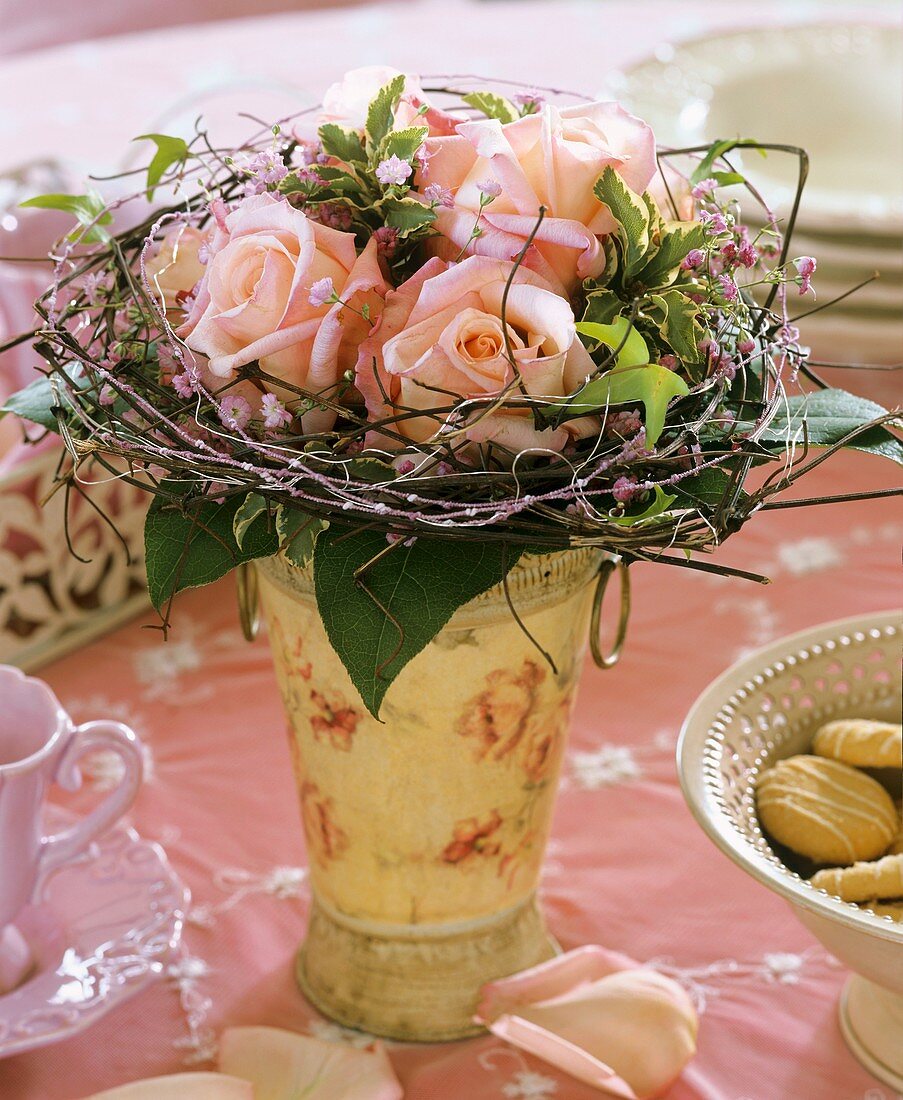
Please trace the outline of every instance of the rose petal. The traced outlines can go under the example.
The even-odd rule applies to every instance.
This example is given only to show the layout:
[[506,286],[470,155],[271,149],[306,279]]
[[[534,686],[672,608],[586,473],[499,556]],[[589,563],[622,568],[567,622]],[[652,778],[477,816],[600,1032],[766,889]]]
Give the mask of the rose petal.
[[309,1100],[402,1100],[402,1091],[383,1047],[377,1042],[371,1050],[362,1050],[270,1027],[235,1027],[223,1032],[220,1045],[219,1066],[225,1072],[253,1083],[255,1100],[284,1100],[291,1095]]
[[93,1095],[86,1100],[256,1100],[254,1088],[247,1080],[212,1072],[195,1072],[156,1077],[133,1082]]

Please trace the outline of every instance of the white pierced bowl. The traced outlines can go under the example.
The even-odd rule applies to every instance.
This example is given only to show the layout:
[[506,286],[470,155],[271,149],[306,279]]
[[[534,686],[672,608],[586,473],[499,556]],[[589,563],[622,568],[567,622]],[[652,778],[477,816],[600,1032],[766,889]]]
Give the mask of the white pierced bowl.
[[[813,888],[807,880],[784,863],[760,829],[755,808],[755,787],[760,774],[780,759],[810,751],[812,734],[820,725],[835,718],[856,717],[901,721],[900,659],[903,623],[900,612],[887,612],[833,622],[781,639],[741,660],[712,683],[696,702],[683,725],[678,750],[678,766],[683,793],[694,816],[716,845],[756,879],[788,900],[804,925],[837,957],[855,972],[842,991],[839,1020],[849,1047],[874,1075],[903,1092],[903,925]],[[890,768],[876,774],[899,799],[902,777]]]

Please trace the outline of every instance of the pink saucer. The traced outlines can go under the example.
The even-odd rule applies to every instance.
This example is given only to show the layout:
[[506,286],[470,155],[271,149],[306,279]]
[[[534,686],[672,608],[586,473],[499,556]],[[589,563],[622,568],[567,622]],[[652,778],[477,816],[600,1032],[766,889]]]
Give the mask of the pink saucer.
[[[116,826],[76,860],[55,872],[45,883],[41,902],[24,910],[14,923],[29,944],[34,961],[31,974],[18,988],[0,998],[0,1058],[65,1039],[81,1031],[161,976],[181,936],[189,892],[172,870],[162,849],[124,826]],[[56,829],[71,822],[72,815],[50,806],[47,825]]]

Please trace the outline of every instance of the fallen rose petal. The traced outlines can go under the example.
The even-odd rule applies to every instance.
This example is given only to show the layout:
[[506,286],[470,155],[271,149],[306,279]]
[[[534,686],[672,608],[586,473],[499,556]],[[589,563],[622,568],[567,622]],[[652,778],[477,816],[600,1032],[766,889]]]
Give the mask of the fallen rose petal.
[[667,1089],[695,1052],[697,1014],[687,994],[677,983],[653,970],[641,968],[622,955],[597,947],[587,947],[561,956],[539,966],[485,986],[476,1019],[497,1036],[567,1072],[579,1080],[625,1100],[651,1100]]
[[254,1087],[246,1080],[211,1072],[194,1072],[155,1077],[133,1082],[93,1095],[85,1100],[256,1100]]
[[368,1051],[327,1042],[288,1031],[269,1027],[234,1027],[223,1032],[220,1044],[219,1067],[223,1072],[253,1082],[255,1100],[285,1100],[290,1096],[303,1096],[305,1100],[402,1100],[402,1090],[383,1047],[378,1042]]

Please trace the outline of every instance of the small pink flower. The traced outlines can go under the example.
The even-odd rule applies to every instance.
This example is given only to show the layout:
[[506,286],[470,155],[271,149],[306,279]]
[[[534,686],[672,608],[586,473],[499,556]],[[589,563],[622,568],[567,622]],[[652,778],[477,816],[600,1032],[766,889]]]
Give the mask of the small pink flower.
[[741,340],[738,344],[738,351],[743,355],[748,355],[755,351],[756,345],[754,340],[750,337]]
[[380,162],[375,173],[378,180],[385,186],[396,185],[400,186],[405,184],[406,180],[411,176],[413,169],[409,162],[393,154],[387,159]]
[[513,102],[522,108],[523,114],[530,114],[538,112],[545,102],[545,97],[537,91],[530,91],[528,92],[515,94],[512,98]]
[[694,270],[700,267],[705,259],[705,255],[704,250],[698,249],[691,249],[681,264],[682,270]]
[[638,495],[637,480],[635,477],[629,477],[625,476],[617,479],[612,487],[612,494],[617,502],[625,504],[629,503]]
[[755,247],[748,241],[741,245],[738,254],[739,261],[744,267],[749,268],[753,267],[758,262],[759,254]]
[[267,429],[275,430],[291,423],[292,419],[292,414],[288,412],[275,393],[265,393],[261,401],[261,410],[264,420],[264,425]]
[[500,196],[502,192],[502,187],[496,180],[489,178],[481,181],[477,181],[476,185],[481,194],[490,198],[496,198]]
[[663,354],[660,359],[660,365],[670,370],[676,370],[678,366],[678,361],[675,355],[671,354]]
[[415,465],[413,461],[409,459],[404,459],[397,463],[396,469],[399,475],[404,475],[413,472],[415,468]]
[[425,188],[423,194],[429,203],[433,204],[446,208],[451,208],[454,204],[452,193],[449,189],[445,188],[438,184],[431,184]]
[[191,375],[186,371],[173,375],[171,380],[171,384],[181,398],[187,399],[193,396],[195,389],[195,383]]
[[738,288],[736,284],[730,276],[723,274],[718,277],[721,288],[721,292],[726,301],[731,302],[735,301],[738,296]]
[[378,255],[390,259],[394,256],[397,249],[398,237],[398,230],[390,226],[384,226],[376,230],[373,235],[374,238],[377,242],[377,247]]
[[101,389],[98,397],[99,405],[107,407],[114,405],[116,394],[113,388],[108,384],[104,384]]
[[691,193],[694,198],[701,199],[707,196],[713,192],[717,186],[717,182],[714,178],[710,177],[701,181],[692,188]]
[[243,397],[236,395],[228,395],[219,402],[219,418],[225,426],[236,431],[242,431],[250,421],[252,412],[249,402]]
[[811,279],[816,270],[817,262],[815,258],[810,256],[802,256],[793,261],[798,273],[799,294],[803,295],[811,289]]
[[714,236],[726,232],[728,228],[727,222],[724,215],[720,212],[702,211],[699,216],[699,220],[705,225],[707,233]]
[[333,281],[331,277],[327,276],[313,283],[311,287],[308,300],[311,305],[315,307],[321,307],[335,300],[335,291]]

